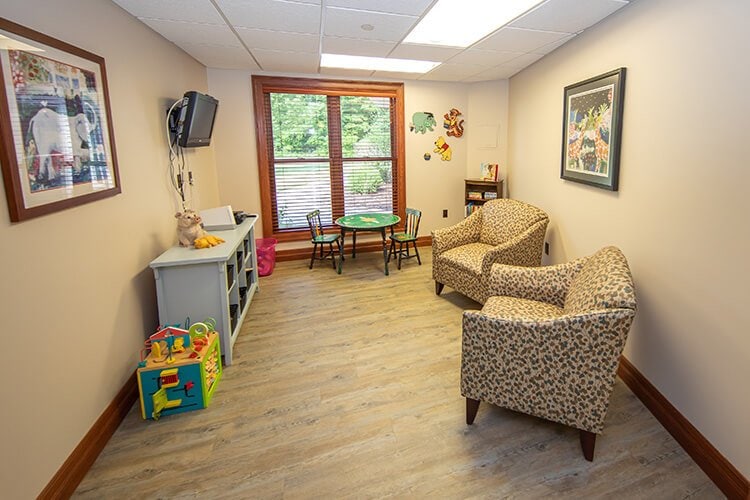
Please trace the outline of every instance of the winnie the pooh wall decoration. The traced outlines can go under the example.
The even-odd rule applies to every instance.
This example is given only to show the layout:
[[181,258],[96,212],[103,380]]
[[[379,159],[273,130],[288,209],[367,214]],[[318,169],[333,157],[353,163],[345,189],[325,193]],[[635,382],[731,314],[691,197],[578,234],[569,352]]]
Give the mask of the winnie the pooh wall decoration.
[[433,151],[440,154],[441,160],[446,161],[450,161],[452,157],[452,151],[449,144],[445,142],[445,139],[440,135],[434,143],[436,147]]
[[447,129],[446,135],[454,137],[459,138],[463,135],[464,131],[463,124],[465,120],[459,120],[458,117],[463,114],[459,110],[455,108],[451,108],[448,113],[444,114],[444,128]]

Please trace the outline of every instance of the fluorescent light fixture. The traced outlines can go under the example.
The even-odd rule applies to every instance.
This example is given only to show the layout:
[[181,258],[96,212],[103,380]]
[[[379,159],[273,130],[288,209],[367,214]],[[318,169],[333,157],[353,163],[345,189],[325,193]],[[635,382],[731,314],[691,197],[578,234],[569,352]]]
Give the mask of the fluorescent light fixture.
[[439,0],[421,21],[409,34],[404,40],[405,43],[429,45],[435,45],[466,48],[506,24],[545,0]]
[[321,67],[370,70],[379,71],[409,73],[425,73],[442,63],[439,62],[415,60],[388,58],[358,56],[323,53],[321,56]]

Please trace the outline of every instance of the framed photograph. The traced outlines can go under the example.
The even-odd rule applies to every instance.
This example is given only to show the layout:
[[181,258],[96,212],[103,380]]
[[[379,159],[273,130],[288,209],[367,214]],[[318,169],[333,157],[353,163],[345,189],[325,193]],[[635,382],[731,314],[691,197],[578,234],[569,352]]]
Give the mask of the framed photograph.
[[618,191],[619,162],[625,78],[626,68],[619,69],[564,87],[563,133],[561,178],[587,184],[604,189]]
[[18,222],[118,194],[121,190],[117,165],[104,59],[96,55],[0,17],[0,139],[2,143],[0,159],[11,221]]

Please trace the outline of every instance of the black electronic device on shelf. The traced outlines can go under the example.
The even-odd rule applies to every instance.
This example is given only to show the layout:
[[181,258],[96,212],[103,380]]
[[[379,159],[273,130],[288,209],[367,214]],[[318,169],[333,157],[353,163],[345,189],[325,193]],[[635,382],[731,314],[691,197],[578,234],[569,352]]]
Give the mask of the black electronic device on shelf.
[[256,217],[256,215],[254,214],[249,214],[243,211],[234,211],[233,213],[235,221],[238,225],[243,222],[246,218],[252,217]]

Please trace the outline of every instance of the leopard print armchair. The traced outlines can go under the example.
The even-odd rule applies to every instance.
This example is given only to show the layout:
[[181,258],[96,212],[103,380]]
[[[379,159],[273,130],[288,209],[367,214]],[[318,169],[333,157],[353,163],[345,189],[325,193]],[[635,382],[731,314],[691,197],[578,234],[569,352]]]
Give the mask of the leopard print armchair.
[[454,226],[432,231],[432,274],[435,281],[435,291],[439,296],[445,284],[473,300],[483,304],[488,297],[487,286],[491,266],[496,263],[524,266],[540,266],[545,233],[549,220],[547,214],[538,208],[520,201],[508,199],[498,199],[486,202],[482,208]]
[[472,424],[480,401],[561,423],[579,429],[584,457],[592,462],[596,435],[602,432],[619,362],[636,310],[636,300],[632,278],[626,259],[619,249],[611,246],[602,249],[593,255],[564,264],[537,268],[494,265],[488,281],[489,297],[481,311],[464,311],[463,318],[461,393],[466,398],[467,424]]

